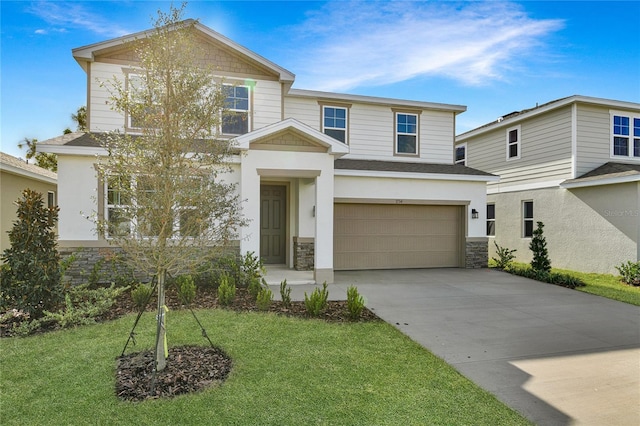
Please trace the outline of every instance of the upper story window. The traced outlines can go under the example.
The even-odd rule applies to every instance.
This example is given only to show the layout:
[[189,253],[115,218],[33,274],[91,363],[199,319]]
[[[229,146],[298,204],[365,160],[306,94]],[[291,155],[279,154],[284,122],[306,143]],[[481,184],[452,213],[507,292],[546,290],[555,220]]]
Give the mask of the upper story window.
[[495,204],[487,204],[486,209],[486,232],[487,236],[495,236]]
[[343,143],[347,144],[347,108],[330,106],[322,106],[322,132]]
[[126,73],[126,89],[131,103],[128,110],[125,115],[126,128],[136,130],[146,128],[155,128],[153,115],[159,111],[157,99],[148,99],[151,95],[145,89],[145,82],[140,74],[130,73]]
[[523,201],[522,206],[523,228],[523,238],[531,238],[533,235],[534,226],[533,205],[533,201]]
[[513,159],[519,159],[521,152],[521,126],[516,126],[511,128],[507,129],[506,136],[506,157],[507,161]]
[[418,155],[418,114],[399,112],[395,112],[395,153],[399,154]]
[[466,164],[466,144],[462,144],[462,145],[457,146],[455,150],[455,164],[467,165]]
[[612,156],[619,157],[625,157],[640,158],[640,117],[636,117],[628,115],[624,115],[612,114]]
[[222,118],[222,123],[221,130],[223,134],[234,135],[238,135],[248,133],[249,129],[249,86],[233,86],[225,85],[223,88],[225,96],[225,105],[226,111]]

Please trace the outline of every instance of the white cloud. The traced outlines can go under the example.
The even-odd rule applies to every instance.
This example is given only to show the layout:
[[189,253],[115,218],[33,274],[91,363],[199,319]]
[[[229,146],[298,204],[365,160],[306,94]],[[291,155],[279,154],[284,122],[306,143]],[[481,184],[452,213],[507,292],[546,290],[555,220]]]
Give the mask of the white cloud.
[[[103,36],[112,37],[117,37],[130,34],[130,31],[121,27],[118,23],[107,17],[88,11],[81,2],[74,2],[62,1],[58,2],[46,1],[42,1],[34,4],[30,7],[30,12],[41,18],[54,27],[56,32],[66,32],[66,27],[84,29]],[[45,32],[36,32],[39,34],[46,34],[46,30],[37,30]]]
[[306,21],[295,29],[305,48],[294,53],[293,66],[296,70],[298,87],[311,86],[320,90],[346,90],[361,86],[385,85],[424,76],[446,77],[468,85],[481,85],[491,81],[504,79],[507,71],[523,66],[523,57],[542,45],[544,37],[563,27],[561,20],[538,20],[528,17],[520,5],[503,2],[476,2],[466,3],[442,2],[357,2],[329,2],[320,10],[312,13]]

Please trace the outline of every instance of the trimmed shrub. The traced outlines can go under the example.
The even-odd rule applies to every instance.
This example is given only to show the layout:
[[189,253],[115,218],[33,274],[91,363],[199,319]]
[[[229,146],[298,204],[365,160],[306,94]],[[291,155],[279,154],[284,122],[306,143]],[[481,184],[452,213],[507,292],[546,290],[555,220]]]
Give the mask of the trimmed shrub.
[[305,306],[307,311],[309,315],[313,317],[317,317],[323,312],[324,312],[327,306],[328,295],[327,284],[325,280],[321,291],[317,286],[311,294],[311,296],[307,296],[307,294],[305,291]]
[[573,276],[564,273],[541,271],[534,269],[528,265],[523,266],[521,265],[512,265],[509,269],[510,273],[543,282],[557,285],[573,289],[586,285],[581,280]]
[[220,279],[220,283],[218,287],[218,301],[221,306],[228,306],[234,301],[236,293],[236,287],[235,282],[229,278],[228,274],[222,274]]
[[273,299],[273,292],[268,288],[262,288],[258,293],[256,299],[256,304],[259,311],[268,311],[272,303]]
[[280,283],[280,293],[283,305],[287,309],[291,307],[291,288],[287,286],[287,282],[286,279]]
[[537,271],[549,272],[551,269],[551,262],[548,255],[548,251],[546,247],[546,240],[543,234],[543,230],[544,226],[543,222],[537,221],[537,227],[533,232],[533,236],[529,246],[530,249],[533,253],[533,258],[531,262],[531,267]]
[[196,286],[193,277],[190,275],[179,275],[175,281],[175,285],[177,290],[177,294],[179,299],[182,304],[188,306],[192,303],[195,298],[196,294]]
[[359,318],[364,308],[365,304],[364,297],[359,293],[356,286],[350,286],[347,290],[347,305],[349,316],[353,321]]
[[139,310],[143,309],[151,298],[151,294],[153,289],[150,285],[142,283],[138,283],[138,284],[131,292],[131,296],[135,306]]

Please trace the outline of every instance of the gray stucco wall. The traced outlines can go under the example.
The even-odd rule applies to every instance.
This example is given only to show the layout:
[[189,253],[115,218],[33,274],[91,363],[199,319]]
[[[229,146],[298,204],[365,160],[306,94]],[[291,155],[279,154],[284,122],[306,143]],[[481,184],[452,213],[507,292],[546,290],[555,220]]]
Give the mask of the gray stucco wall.
[[[550,257],[553,267],[589,272],[611,273],[618,275],[615,267],[626,261],[639,261],[640,205],[640,182],[573,189],[555,188],[495,194],[488,195],[487,203],[494,202],[496,207],[496,233],[495,242],[501,246],[516,249],[517,261],[530,262],[532,257],[529,248],[530,238],[522,238],[522,201],[529,200],[534,201],[534,222],[541,221],[545,224],[544,230]],[[495,247],[491,238],[489,243],[490,257],[495,256]]]

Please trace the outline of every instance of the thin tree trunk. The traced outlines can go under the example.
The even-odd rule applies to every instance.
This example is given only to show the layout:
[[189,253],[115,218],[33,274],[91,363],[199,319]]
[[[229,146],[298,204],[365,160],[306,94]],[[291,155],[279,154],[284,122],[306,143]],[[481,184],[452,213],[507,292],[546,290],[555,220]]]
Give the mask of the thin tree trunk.
[[156,355],[156,371],[162,371],[166,366],[166,359],[165,348],[166,340],[165,317],[166,312],[165,299],[165,286],[166,270],[161,270],[158,274],[158,290],[157,331],[156,342],[157,340]]

